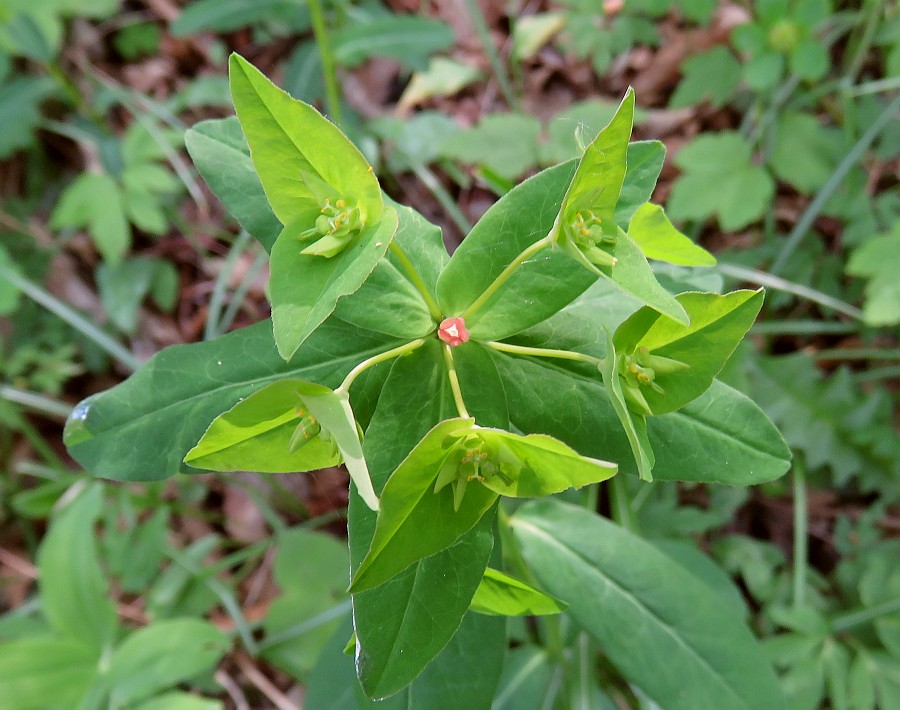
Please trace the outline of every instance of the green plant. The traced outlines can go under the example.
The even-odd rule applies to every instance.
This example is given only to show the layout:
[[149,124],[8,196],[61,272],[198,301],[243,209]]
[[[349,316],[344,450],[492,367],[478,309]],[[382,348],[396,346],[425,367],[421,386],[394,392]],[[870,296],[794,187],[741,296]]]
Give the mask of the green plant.
[[[270,250],[272,319],[205,343],[167,348],[120,386],[83,401],[70,416],[64,437],[72,455],[97,476],[147,481],[194,470],[305,471],[344,462],[352,478],[349,523],[356,672],[366,696],[428,697],[452,689],[458,699],[486,707],[496,691],[508,638],[500,615],[544,614],[540,627],[553,667],[573,693],[636,693],[676,707],[780,707],[777,680],[747,626],[730,612],[719,591],[637,534],[623,473],[642,478],[747,485],[779,478],[789,468],[789,453],[773,425],[750,400],[715,379],[763,304],[760,291],[672,294],[661,286],[646,258],[707,267],[715,260],[674,228],[661,208],[648,202],[665,150],[657,141],[629,143],[635,109],[631,91],[582,157],[543,172],[513,189],[485,214],[451,258],[443,247],[439,229],[385,196],[362,154],[312,107],[289,98],[242,58],[231,57],[231,87],[238,118],[200,124],[185,141],[204,175],[238,220]],[[597,650],[616,668],[602,690],[592,668]],[[601,483],[611,502],[614,522],[595,514]],[[579,653],[566,651],[569,641],[557,613],[566,607]],[[518,499],[553,495],[561,496],[520,506]]]

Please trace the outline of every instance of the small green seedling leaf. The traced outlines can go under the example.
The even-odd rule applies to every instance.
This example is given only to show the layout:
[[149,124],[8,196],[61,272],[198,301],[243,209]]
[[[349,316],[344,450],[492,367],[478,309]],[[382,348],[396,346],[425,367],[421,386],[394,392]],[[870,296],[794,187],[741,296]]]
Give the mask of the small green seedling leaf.
[[244,400],[214,420],[200,441],[184,458],[189,465],[217,470],[256,470],[266,472],[305,471],[337,464],[342,458],[365,503],[373,510],[378,510],[378,501],[371,484],[354,417],[346,393],[338,394],[323,385],[298,380],[284,380],[267,387]]
[[492,568],[487,568],[471,602],[470,609],[481,614],[507,616],[544,615],[560,613],[569,606],[564,602],[540,591],[521,581]]
[[714,266],[717,260],[707,251],[694,243],[671,224],[662,207],[648,202],[641,206],[632,217],[627,230],[628,235],[636,242],[647,258],[685,266]]
[[613,337],[617,361],[617,371],[625,397],[633,411],[646,416],[663,414],[677,410],[705,392],[752,324],[762,305],[764,295],[763,291],[742,290],[723,295],[693,292],[681,294],[677,297],[691,318],[690,325],[685,326],[663,318],[648,308],[640,309],[619,326]]
[[379,585],[417,560],[446,548],[477,523],[492,506],[498,495],[517,497],[538,497],[604,480],[615,474],[618,469],[614,464],[581,456],[565,444],[545,435],[520,436],[500,430],[476,426],[473,419],[456,418],[441,422],[430,431],[389,478],[382,493],[382,508],[369,552],[359,566],[350,589],[357,592]]

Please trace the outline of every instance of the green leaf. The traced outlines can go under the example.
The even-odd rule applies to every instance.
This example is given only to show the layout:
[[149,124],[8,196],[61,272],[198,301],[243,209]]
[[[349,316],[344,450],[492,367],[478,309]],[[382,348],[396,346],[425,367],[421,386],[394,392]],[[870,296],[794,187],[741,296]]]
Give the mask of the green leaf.
[[40,120],[40,103],[56,92],[53,80],[48,77],[33,77],[22,75],[6,83],[0,84],[0,158],[8,158],[17,150],[28,147],[34,139],[34,131]]
[[516,113],[490,114],[480,121],[478,126],[449,137],[441,147],[441,153],[444,157],[483,167],[510,181],[520,176],[538,163],[537,142],[541,127],[540,122],[532,116]]
[[527,564],[544,588],[570,602],[569,615],[592,636],[619,671],[653,700],[673,710],[707,707],[770,710],[785,707],[778,681],[752,633],[715,592],[648,543],[587,510],[552,500],[529,503],[518,511],[510,522]]
[[475,420],[457,418],[444,421],[432,428],[392,473],[381,494],[381,508],[369,552],[356,569],[350,589],[355,595],[382,584],[415,562],[447,548],[473,527],[494,505],[498,494],[477,483],[465,489],[465,495],[458,502],[450,485],[435,492],[435,482],[462,432],[471,430]]
[[453,29],[444,22],[420,16],[388,13],[370,21],[347,23],[333,34],[335,60],[341,65],[352,68],[358,66],[371,57],[388,57],[396,60],[404,67],[411,70],[424,69],[430,54],[451,48],[454,41]]
[[774,139],[768,162],[777,177],[789,183],[806,194],[810,194],[821,188],[831,176],[840,157],[838,153],[842,143],[834,132],[822,127],[814,116],[802,113],[788,113],[780,116],[776,125]]
[[332,258],[324,258],[316,254],[304,254],[298,236],[309,226],[302,222],[287,226],[273,245],[269,288],[272,304],[272,319],[276,345],[283,358],[289,359],[316,328],[331,314],[340,298],[356,291],[364,282],[386,252],[397,227],[397,213],[391,208],[386,208],[378,222],[358,235],[349,246]]
[[[778,478],[788,470],[791,454],[775,426],[749,398],[717,381],[706,393],[677,412],[649,418],[648,435],[656,460],[653,472],[656,480],[687,480],[723,483],[729,485],[750,485]],[[512,424],[520,431],[548,434],[565,442],[584,455],[618,461],[621,472],[638,473],[629,444],[606,390],[594,373],[563,370],[544,359],[528,359],[502,355],[496,359],[509,401]],[[574,384],[570,373],[576,374]]]
[[225,33],[265,21],[293,15],[301,11],[302,4],[296,0],[198,0],[187,5],[169,27],[174,37],[187,37],[205,31]]
[[[757,291],[741,290],[723,295],[691,292],[680,294],[677,298],[691,318],[688,326],[660,317],[650,309],[641,309],[619,326],[613,338],[617,355],[635,354],[635,362],[649,369],[654,387],[640,385],[639,390],[651,413],[657,415],[675,411],[699,396],[706,390],[751,326],[762,305],[764,294],[761,289]],[[654,355],[664,358],[655,366]],[[619,376],[623,374],[623,365],[620,361]]]
[[[18,287],[12,284],[7,278],[3,278],[0,282],[0,315],[7,315],[16,310],[19,302],[20,291]],[[21,275],[21,270],[9,254],[7,250],[0,244],[0,269],[8,270],[18,275]]]
[[196,468],[220,471],[249,471],[282,473],[310,471],[337,465],[342,461],[335,444],[315,435],[299,448],[292,450],[292,440],[301,418],[300,410],[304,408],[301,392],[329,392],[327,388],[293,379],[273,383],[243,399],[212,422],[197,444],[185,456],[184,462]]
[[114,324],[127,333],[133,333],[137,325],[138,308],[150,292],[162,264],[166,263],[155,259],[139,257],[125,260],[114,266],[104,263],[99,265],[97,271],[97,282],[102,303]]
[[492,568],[486,568],[484,576],[471,602],[471,610],[482,614],[510,616],[539,615],[555,614],[564,611],[569,605],[544,593],[521,581]]
[[[456,633],[483,574],[493,545],[493,515],[488,515],[453,546],[415,564],[387,583],[353,597],[354,623],[357,634],[360,681],[369,696],[378,697],[395,692],[409,683],[440,651]],[[389,476],[433,425],[455,413],[438,342],[430,342],[394,363],[367,431],[364,446],[375,490],[380,491]],[[351,492],[349,520],[351,562],[355,570],[369,548],[376,525],[376,516]]]
[[707,51],[694,55],[682,63],[681,68],[683,76],[668,105],[673,108],[681,108],[693,106],[706,101],[715,108],[722,108],[736,91],[742,77],[742,68],[740,63],[727,47],[719,45]]
[[339,129],[311,106],[294,99],[273,84],[247,61],[235,54],[229,60],[229,75],[234,104],[250,149],[254,164],[273,210],[284,225],[305,221],[304,228],[312,227],[326,198],[354,200],[364,227],[373,227],[381,216],[383,202],[378,182],[362,154]]
[[230,646],[229,638],[209,622],[188,618],[158,621],[131,634],[115,649],[109,662],[110,703],[116,706],[144,699],[156,692],[169,688],[191,677],[213,669]]
[[286,364],[273,347],[270,322],[262,322],[208,342],[167,348],[153,357],[146,365],[122,384],[85,400],[74,410],[67,423],[64,438],[71,455],[94,475],[122,480],[159,480],[181,472],[192,472],[181,463],[214,418],[263,386],[285,378],[294,378],[336,386],[352,367],[368,357],[400,345],[400,341],[364,331],[332,318],[311,337],[306,348]]
[[104,260],[115,266],[127,251],[131,240],[129,227],[125,216],[121,190],[113,178],[106,174],[86,173],[81,175],[65,190],[52,214],[50,224],[51,228],[58,229],[66,227],[87,228]]
[[476,342],[469,342],[454,348],[452,352],[462,394],[468,410],[481,425],[504,429],[509,429],[509,414],[504,387],[490,350]]
[[897,269],[900,264],[900,220],[896,220],[888,233],[873,237],[854,250],[846,267],[847,273],[867,279],[865,294],[864,317],[867,324],[875,326],[887,326],[900,323],[900,280],[896,279]]
[[519,61],[530,59],[565,25],[565,18],[563,12],[545,12],[516,18],[512,34],[513,44],[512,55]]
[[108,583],[99,564],[94,527],[103,505],[102,488],[96,483],[69,505],[54,521],[39,550],[38,562],[42,610],[57,633],[76,640],[96,655],[107,650],[114,639],[117,628],[116,607],[108,597]]
[[[573,165],[566,164],[542,172],[513,189],[489,209],[455,252],[438,279],[436,293],[440,307],[447,316],[459,315],[472,305],[501,273],[522,251],[550,233],[557,208],[571,177]],[[544,320],[582,293],[596,279],[592,274],[572,269],[570,259],[557,250],[545,249],[523,263],[480,309],[465,318],[472,337],[479,340],[503,338]]]
[[269,251],[283,228],[270,207],[250,156],[250,152],[237,117],[198,122],[185,133],[185,145],[198,170],[215,195],[221,200],[230,214]]
[[0,644],[0,686],[4,690],[0,700],[0,710],[33,710],[37,708],[73,708],[79,706],[79,702],[94,681],[98,671],[99,651],[73,637],[56,637],[33,636]]
[[774,191],[773,182],[765,170],[753,164],[751,160],[751,147],[742,136],[733,132],[722,132],[714,134],[702,135],[683,148],[675,158],[675,163],[684,172],[674,184],[668,203],[668,210],[671,217],[677,220],[701,220],[716,215],[722,228],[728,231],[738,230],[760,219],[769,205]]
[[645,202],[633,215],[627,229],[628,234],[642,250],[646,257],[684,266],[712,266],[716,264],[716,258],[701,247],[695,244],[671,224],[662,207]]
[[665,145],[660,141],[638,141],[628,143],[626,172],[614,215],[616,224],[625,230],[636,210],[650,199],[661,171],[666,153]]
[[345,615],[349,616],[350,606],[345,592],[349,559],[346,543],[330,535],[299,528],[295,528],[278,533],[277,554],[274,567],[274,578],[282,593],[272,602],[264,621],[266,636],[263,657],[298,679],[304,679],[313,668],[323,648]]

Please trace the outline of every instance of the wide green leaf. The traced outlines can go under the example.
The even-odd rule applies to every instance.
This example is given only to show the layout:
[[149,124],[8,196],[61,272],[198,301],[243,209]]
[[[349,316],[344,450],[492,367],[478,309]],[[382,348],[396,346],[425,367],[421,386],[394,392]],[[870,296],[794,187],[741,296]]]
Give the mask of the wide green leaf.
[[544,588],[570,602],[568,613],[592,636],[619,671],[657,703],[672,710],[704,708],[776,710],[785,706],[778,680],[762,649],[745,624],[713,590],[647,542],[587,510],[552,500],[531,503],[518,511],[510,522],[527,564]]
[[[656,480],[681,480],[724,483],[730,485],[751,485],[779,478],[789,469],[791,454],[775,426],[749,398],[717,380],[713,385],[700,397],[676,412],[648,418],[648,437],[656,459],[652,474]],[[509,401],[512,424],[519,430],[528,433],[545,433],[567,443],[581,454],[617,462],[622,472],[638,473],[627,439],[605,389],[595,374],[587,370],[563,369],[545,359],[531,359],[500,355],[497,361]]]
[[330,258],[304,253],[298,236],[309,226],[302,218],[284,229],[272,247],[271,272],[269,287],[272,304],[272,319],[276,345],[283,358],[289,359],[309,336],[333,311],[339,299],[354,292],[362,285],[386,252],[397,227],[397,213],[391,208],[386,208],[377,222],[355,237],[349,246]]
[[[438,279],[437,298],[445,316],[461,315],[521,252],[550,233],[559,204],[571,179],[574,164],[567,163],[544,171],[522,183],[504,196],[489,209],[455,252]],[[481,308],[466,319],[473,339],[500,339],[544,320],[583,292],[595,279],[591,274],[572,270],[570,260],[557,250],[545,249],[524,262]]]
[[613,338],[617,354],[627,357],[635,353],[633,366],[639,368],[644,364],[654,387],[639,385],[640,395],[653,415],[675,411],[696,398],[707,389],[755,320],[764,299],[763,291],[740,290],[723,295],[695,292],[681,293],[677,298],[691,318],[690,326],[664,318],[647,308],[640,310],[619,326]]
[[461,392],[467,408],[478,424],[503,429],[509,429],[509,412],[504,387],[490,350],[479,343],[471,341],[451,349],[459,380]]
[[109,662],[108,681],[111,687],[110,702],[112,706],[119,706],[146,698],[154,693],[171,687],[191,677],[213,669],[229,647],[230,642],[227,636],[210,623],[198,619],[186,618],[158,621],[132,633],[114,650]]
[[132,710],[223,710],[224,706],[221,701],[202,698],[187,692],[168,692],[154,697],[135,706]]
[[94,681],[98,671],[99,651],[73,637],[30,636],[20,639],[0,644],[0,687],[4,691],[0,696],[0,710],[34,710],[38,708],[75,708],[79,706],[79,702]]
[[[249,146],[254,164],[273,210],[285,226],[305,218],[311,228],[326,197],[352,199],[359,209],[362,222],[367,227],[375,224],[380,217],[383,203],[378,182],[364,157],[338,128],[312,107],[291,97],[272,83],[254,67],[238,55],[232,55],[229,62],[229,77],[234,105]],[[319,194],[320,188],[332,191],[327,195]]]
[[664,261],[669,263],[687,266],[714,266],[717,260],[707,251],[694,243],[671,224],[662,207],[649,203],[644,203],[632,216],[626,231],[648,258]]
[[188,37],[204,31],[229,32],[268,20],[289,18],[300,12],[301,4],[298,0],[197,0],[186,6],[170,26],[170,30],[175,37]]
[[[354,623],[357,635],[360,680],[368,696],[379,697],[395,692],[413,680],[453,637],[461,622],[485,569],[493,544],[493,515],[488,515],[453,546],[413,565],[389,582],[353,597]],[[427,432],[440,421],[456,415],[438,342],[433,341],[394,362],[367,431],[364,448],[376,491],[380,491],[390,475]],[[377,518],[351,490],[349,532],[352,569],[356,569],[371,545]]]
[[185,456],[185,463],[198,468],[221,471],[250,471],[284,473],[316,470],[339,464],[342,460],[336,446],[316,435],[302,446],[293,450],[291,443],[301,417],[302,404],[299,392],[311,384],[296,380],[284,380],[271,384],[245,398],[213,421],[200,440]]
[[108,583],[100,566],[94,528],[103,506],[103,488],[95,483],[56,517],[39,550],[38,562],[42,609],[54,630],[92,650],[96,654],[106,651],[114,640],[117,629],[116,607],[108,597]]
[[194,125],[185,134],[185,145],[196,167],[212,191],[241,226],[254,237],[269,251],[282,229],[282,225],[271,209],[250,156],[250,152],[237,117],[204,121]]
[[386,13],[370,21],[358,21],[347,23],[333,35],[335,59],[343,66],[355,67],[372,57],[389,57],[395,59],[410,70],[424,69],[429,56],[436,52],[448,49],[453,45],[454,37],[452,28],[443,22],[423,16]]
[[482,614],[512,616],[557,614],[568,608],[566,603],[552,597],[517,579],[489,567],[485,570],[485,574],[471,602],[471,610]]
[[399,345],[399,341],[355,328],[333,317],[317,330],[297,356],[287,363],[279,357],[274,345],[268,320],[204,343],[170,347],[157,354],[124,383],[81,402],[71,414],[64,435],[70,454],[94,475],[121,480],[159,480],[181,472],[193,471],[181,462],[215,417],[266,385],[288,377],[334,386],[361,360]]

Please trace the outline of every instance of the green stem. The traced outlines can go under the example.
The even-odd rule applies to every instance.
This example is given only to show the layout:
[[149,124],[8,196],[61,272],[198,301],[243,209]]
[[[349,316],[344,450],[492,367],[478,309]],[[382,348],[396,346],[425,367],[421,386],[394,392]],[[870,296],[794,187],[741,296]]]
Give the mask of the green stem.
[[853,52],[851,61],[845,74],[845,78],[848,82],[852,83],[859,71],[871,46],[878,28],[885,2],[882,0],[874,0],[871,7],[859,42]]
[[204,331],[203,339],[208,341],[222,334],[218,327],[220,320],[220,315],[223,308],[224,298],[227,285],[236,267],[238,259],[250,242],[251,236],[246,230],[242,230],[230,248],[224,264],[216,278],[209,303]]
[[6,386],[0,385],[0,398],[21,405],[48,416],[65,420],[72,411],[72,406],[41,394]]
[[309,0],[308,5],[316,44],[319,50],[325,87],[327,112],[335,123],[341,125],[342,119],[339,90],[336,75],[335,61],[328,28],[324,14],[321,0]]
[[448,376],[456,407],[460,417],[468,419],[470,416],[465,406],[453,357],[451,350],[451,346],[445,343],[443,347],[444,353],[444,358],[448,372]]
[[519,103],[508,79],[503,62],[493,42],[484,16],[475,0],[465,0],[467,10],[477,35],[491,66],[492,72],[499,85],[502,94],[509,108],[517,108]]
[[415,161],[411,158],[407,158],[410,168],[416,176],[426,187],[440,204],[463,236],[471,231],[472,225],[451,195],[431,169],[427,166]]
[[561,359],[581,362],[599,368],[604,364],[604,360],[578,352],[558,349],[552,349],[522,346],[495,341],[488,341],[481,344],[498,351],[518,355]]
[[830,349],[823,349],[814,353],[813,356],[816,360],[900,360],[900,349],[868,348],[834,348]]
[[101,330],[97,326],[70,307],[60,301],[36,284],[5,265],[0,264],[0,278],[5,279],[37,303],[64,321],[73,328],[87,337],[127,368],[132,371],[139,369],[141,364],[137,357]]
[[808,560],[808,509],[805,479],[805,469],[802,457],[797,455],[794,461],[793,472],[793,492],[794,496],[793,515],[793,605],[798,608],[805,605],[805,595]]
[[612,517],[614,521],[627,531],[633,532],[637,532],[638,526],[632,509],[631,502],[626,486],[626,481],[620,473],[609,479],[609,488]]
[[420,338],[366,359],[351,370],[340,385],[334,392],[339,395],[349,393],[349,389],[356,378],[364,371],[380,363],[391,359],[412,351],[424,344],[425,340]]
[[880,368],[876,368],[855,374],[854,379],[857,383],[877,381],[883,379],[891,379],[900,377],[900,366],[895,365]]
[[852,628],[866,624],[881,617],[900,611],[900,596],[873,606],[838,616],[833,619],[832,624],[832,630],[836,633],[844,632]]
[[432,317],[439,322],[442,318],[442,312],[435,298],[425,283],[421,275],[407,255],[399,245],[395,241],[391,241],[389,248],[400,263],[413,285],[420,294],[427,306]]
[[474,302],[459,315],[464,319],[469,318],[478,311],[509,278],[522,263],[535,254],[554,243],[555,236],[552,231],[551,234],[539,240],[523,250],[520,254],[513,259]]
[[819,215],[828,200],[863,154],[885,127],[891,123],[895,114],[900,108],[900,95],[889,104],[847,154],[834,171],[829,179],[813,199],[788,236],[783,245],[780,252],[770,268],[771,275],[775,276],[783,269],[786,263],[808,231],[813,222]]
[[768,321],[754,324],[751,328],[751,333],[762,335],[781,335],[786,334],[791,335],[848,334],[858,332],[858,327],[855,323],[821,321],[813,319],[788,319],[779,321]]

